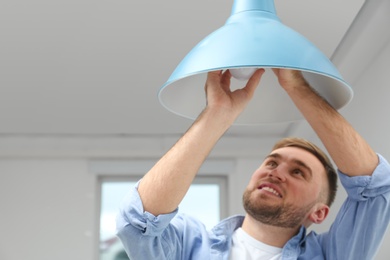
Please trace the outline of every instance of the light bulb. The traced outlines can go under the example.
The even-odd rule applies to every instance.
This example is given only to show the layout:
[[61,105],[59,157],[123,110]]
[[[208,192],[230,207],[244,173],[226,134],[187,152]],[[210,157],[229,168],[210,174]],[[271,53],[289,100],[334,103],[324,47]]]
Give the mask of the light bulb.
[[248,80],[250,78],[257,69],[258,68],[237,68],[235,69],[229,69],[229,70],[233,77],[239,80],[243,80],[241,81]]

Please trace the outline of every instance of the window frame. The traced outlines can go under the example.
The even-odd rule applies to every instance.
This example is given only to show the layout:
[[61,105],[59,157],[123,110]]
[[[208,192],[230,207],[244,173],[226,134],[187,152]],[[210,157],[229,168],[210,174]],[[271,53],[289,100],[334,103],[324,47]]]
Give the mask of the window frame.
[[[101,160],[91,161],[89,165],[89,172],[96,176],[95,202],[96,208],[95,214],[94,251],[95,259],[100,259],[100,230],[102,194],[102,186],[104,182],[138,182],[142,177],[156,162],[156,160],[146,159],[141,159],[139,160]],[[220,215],[220,219],[223,219],[227,217],[229,213],[229,178],[234,168],[234,163],[230,160],[207,160],[202,166],[192,184],[217,184],[219,187]]]

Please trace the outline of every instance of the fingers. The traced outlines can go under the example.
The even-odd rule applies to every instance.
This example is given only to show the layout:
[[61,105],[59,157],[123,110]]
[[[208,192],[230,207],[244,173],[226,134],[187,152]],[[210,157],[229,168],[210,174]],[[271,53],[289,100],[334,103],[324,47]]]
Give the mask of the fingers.
[[229,70],[225,70],[224,72],[221,70],[215,70],[217,71],[212,71],[208,72],[207,76],[207,80],[211,80],[222,81],[230,80],[231,76],[231,74]]
[[[214,71],[208,72],[207,77],[207,81],[206,88],[208,84],[209,85],[219,86],[226,92],[230,92],[230,86],[232,75],[229,69],[224,71],[220,70],[216,71]],[[265,72],[266,71],[263,68],[256,70],[249,80],[248,79],[246,86],[243,88],[252,96],[254,92],[257,87],[258,86],[262,76]]]
[[218,82],[220,81],[221,73],[222,75],[222,70],[217,70],[219,71],[211,71],[207,73],[207,82],[211,81],[212,82]]
[[213,86],[220,86],[223,90],[228,91],[230,88],[230,84],[231,74],[229,70],[221,71],[223,70],[219,70],[217,71],[212,71],[208,72],[207,76],[206,87],[206,89],[208,85]]
[[274,68],[272,69],[278,80],[280,85],[285,89],[290,88],[296,86],[308,85],[308,84],[303,76],[301,71],[297,70],[290,69]]
[[206,83],[204,87],[206,95],[207,97],[208,93],[208,88],[211,86],[219,85],[220,79],[222,72],[223,71],[219,70],[217,71],[211,71],[207,73],[207,78]]
[[255,72],[248,81],[244,89],[246,89],[246,90],[250,96],[252,96],[255,90],[259,84],[262,76],[265,72],[265,70],[263,69],[259,69],[255,71]]
[[227,71],[223,72],[221,79],[221,87],[226,91],[230,91],[230,85],[232,74],[231,76],[230,70],[225,70]]
[[272,70],[277,77],[279,77],[280,68],[272,68]]

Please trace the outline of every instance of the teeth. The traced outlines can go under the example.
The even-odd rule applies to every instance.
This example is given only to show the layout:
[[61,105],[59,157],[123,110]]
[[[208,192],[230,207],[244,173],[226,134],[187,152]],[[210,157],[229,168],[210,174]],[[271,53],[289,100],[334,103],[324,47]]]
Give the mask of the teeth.
[[275,190],[269,187],[263,187],[262,189],[270,192],[274,194],[275,195],[280,197],[280,194]]

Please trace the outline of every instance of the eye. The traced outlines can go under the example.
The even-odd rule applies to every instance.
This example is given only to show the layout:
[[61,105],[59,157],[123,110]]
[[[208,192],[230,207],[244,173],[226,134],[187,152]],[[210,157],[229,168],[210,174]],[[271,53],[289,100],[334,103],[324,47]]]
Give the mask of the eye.
[[291,172],[295,175],[305,176],[304,175],[304,173],[301,169],[297,168],[298,169],[295,169]]
[[275,161],[271,160],[269,161],[267,161],[266,165],[270,167],[276,167],[277,165],[277,163]]

